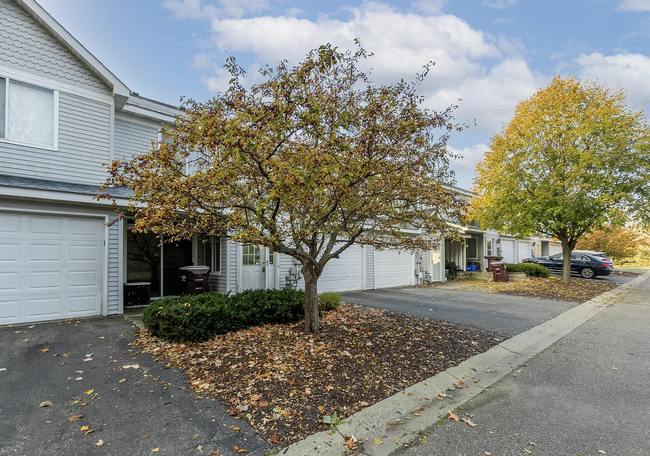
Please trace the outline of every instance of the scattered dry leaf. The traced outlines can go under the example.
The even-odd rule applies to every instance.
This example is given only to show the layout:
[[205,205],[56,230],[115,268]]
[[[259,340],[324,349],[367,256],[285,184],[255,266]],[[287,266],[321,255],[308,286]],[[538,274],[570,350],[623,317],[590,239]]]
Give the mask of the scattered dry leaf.
[[53,405],[51,401],[48,400],[48,401],[41,402],[39,405],[39,408],[50,407]]
[[83,417],[84,416],[83,414],[79,414],[69,418],[68,419],[69,422],[73,422],[80,421]]

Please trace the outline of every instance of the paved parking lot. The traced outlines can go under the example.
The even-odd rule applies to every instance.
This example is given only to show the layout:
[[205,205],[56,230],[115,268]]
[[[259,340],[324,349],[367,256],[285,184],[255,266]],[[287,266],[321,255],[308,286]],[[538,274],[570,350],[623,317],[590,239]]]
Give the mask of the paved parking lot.
[[342,298],[346,302],[364,305],[417,316],[458,323],[477,328],[500,332],[507,336],[518,334],[554,317],[575,306],[575,303],[461,290],[441,286],[430,288],[419,288],[413,287],[394,289],[386,289],[343,293]]
[[[0,328],[0,455],[86,455],[96,453],[116,455],[149,455],[156,447],[158,455],[210,454],[213,450],[221,454],[234,454],[233,447],[248,450],[249,454],[264,454],[267,445],[257,437],[247,423],[230,417],[221,403],[208,399],[198,399],[186,389],[187,381],[185,376],[154,361],[152,356],[139,353],[137,349],[128,345],[134,338],[135,328],[120,317],[91,319],[79,322],[53,322],[33,325]],[[38,407],[45,401],[52,402],[50,407]]]

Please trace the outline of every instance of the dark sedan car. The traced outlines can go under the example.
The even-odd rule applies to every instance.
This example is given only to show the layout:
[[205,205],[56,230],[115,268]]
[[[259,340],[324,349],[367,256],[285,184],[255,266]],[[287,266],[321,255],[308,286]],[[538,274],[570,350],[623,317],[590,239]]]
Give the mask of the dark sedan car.
[[[611,275],[613,271],[613,265],[612,260],[606,257],[599,256],[589,253],[573,251],[571,258],[571,272],[580,274],[583,278],[590,279],[600,275]],[[551,272],[556,272],[561,273],[563,269],[563,254],[559,253],[550,256],[525,258],[523,262],[539,264],[547,268]]]

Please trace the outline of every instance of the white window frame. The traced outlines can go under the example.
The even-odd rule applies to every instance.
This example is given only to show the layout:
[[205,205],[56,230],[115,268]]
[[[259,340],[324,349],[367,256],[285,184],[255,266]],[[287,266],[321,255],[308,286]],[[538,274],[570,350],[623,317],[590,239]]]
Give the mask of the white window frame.
[[53,145],[46,145],[20,141],[4,137],[0,137],[0,143],[6,143],[27,146],[34,148],[49,150],[58,151],[59,121],[59,92],[58,90],[31,82],[7,76],[3,73],[0,73],[0,78],[5,79],[5,117],[5,124],[4,128],[6,136],[8,132],[9,112],[9,93],[11,82],[19,83],[50,91],[53,93]]
[[[221,245],[222,241],[221,237],[214,237],[210,245],[211,251],[211,255],[210,274],[221,275],[223,261],[222,254],[222,249]],[[216,266],[216,261],[218,258],[218,269]]]

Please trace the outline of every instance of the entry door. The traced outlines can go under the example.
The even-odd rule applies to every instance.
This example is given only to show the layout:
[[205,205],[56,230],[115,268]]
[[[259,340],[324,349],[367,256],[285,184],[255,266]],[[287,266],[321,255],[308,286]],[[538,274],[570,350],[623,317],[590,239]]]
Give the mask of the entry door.
[[265,253],[264,248],[258,245],[247,244],[242,246],[242,284],[243,290],[254,289],[261,289],[265,288],[265,276],[264,257]]
[[277,269],[277,265],[278,261],[277,261],[275,252],[271,249],[265,249],[268,251],[267,268],[267,284],[266,289],[272,289],[277,288],[276,284],[278,273]]

